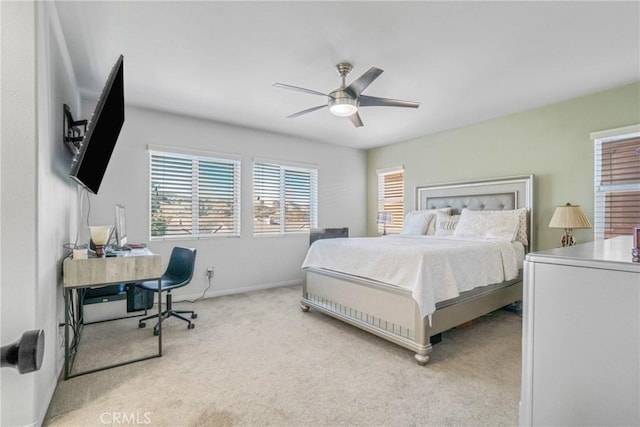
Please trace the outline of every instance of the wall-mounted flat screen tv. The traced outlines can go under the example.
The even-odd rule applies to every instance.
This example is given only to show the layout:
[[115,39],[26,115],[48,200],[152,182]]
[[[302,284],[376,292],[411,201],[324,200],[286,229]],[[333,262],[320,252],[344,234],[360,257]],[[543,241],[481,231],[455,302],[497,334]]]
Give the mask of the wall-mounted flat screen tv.
[[123,56],[120,55],[110,73],[99,97],[94,111],[89,121],[87,131],[80,145],[79,152],[75,155],[72,165],[70,175],[73,179],[93,193],[97,194],[125,119],[124,104]]

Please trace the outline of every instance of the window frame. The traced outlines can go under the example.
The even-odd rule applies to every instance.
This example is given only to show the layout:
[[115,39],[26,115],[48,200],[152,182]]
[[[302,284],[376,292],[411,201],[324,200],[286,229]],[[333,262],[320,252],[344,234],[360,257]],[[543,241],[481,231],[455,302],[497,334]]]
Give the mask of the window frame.
[[[306,235],[310,234],[311,230],[318,227],[318,212],[319,208],[318,197],[318,168],[312,165],[304,165],[266,159],[253,159],[252,168],[252,233],[254,237],[267,237],[297,235]],[[278,231],[257,231],[256,226],[256,208],[257,196],[256,168],[260,165],[267,166],[278,169],[279,173],[278,188],[279,218]],[[290,223],[287,218],[287,214],[286,210],[287,202],[286,181],[285,179],[287,171],[297,173],[309,173],[309,225],[298,231],[288,231],[286,226]]]
[[[590,137],[593,145],[594,159],[594,239],[598,240],[605,239],[608,233],[606,228],[607,210],[606,202],[608,194],[627,192],[640,192],[640,180],[635,183],[602,185],[602,144],[636,138],[640,138],[640,124],[629,126],[591,133]],[[628,233],[623,234],[632,234],[632,230],[630,227]]]
[[[148,220],[148,231],[150,241],[166,241],[212,239],[241,237],[241,161],[239,157],[227,154],[214,153],[184,150],[174,150],[170,148],[148,146],[149,167]],[[191,220],[195,225],[195,231],[190,234],[177,234],[153,235],[153,229],[154,223],[152,218],[154,199],[154,156],[162,156],[167,158],[185,161],[191,161]],[[218,234],[218,232],[201,232],[207,227],[202,227],[202,222],[199,215],[201,200],[199,196],[199,184],[203,176],[200,167],[200,162],[215,163],[222,163],[232,167],[233,179],[231,183],[233,195],[233,206],[231,231]]]

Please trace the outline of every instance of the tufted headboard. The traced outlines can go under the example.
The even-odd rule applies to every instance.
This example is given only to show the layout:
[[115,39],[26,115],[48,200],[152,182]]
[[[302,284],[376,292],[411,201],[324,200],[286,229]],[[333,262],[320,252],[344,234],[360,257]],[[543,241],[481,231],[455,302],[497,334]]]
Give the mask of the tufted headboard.
[[416,187],[416,209],[421,210],[451,207],[455,213],[460,213],[464,207],[473,210],[502,210],[526,207],[528,211],[528,229],[529,251],[533,250],[534,246],[533,235],[533,174],[519,176],[456,182],[422,186]]
[[494,194],[487,194],[464,196],[454,197],[450,196],[440,197],[425,197],[424,202],[425,206],[420,209],[429,209],[452,208],[453,214],[459,214],[465,208],[472,210],[508,210],[515,209],[517,205],[517,192],[512,193]]

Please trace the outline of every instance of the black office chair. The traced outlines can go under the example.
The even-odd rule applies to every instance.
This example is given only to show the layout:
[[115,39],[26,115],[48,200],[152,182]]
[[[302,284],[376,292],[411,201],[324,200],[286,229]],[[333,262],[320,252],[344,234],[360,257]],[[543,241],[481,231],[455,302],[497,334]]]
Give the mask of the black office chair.
[[[158,330],[160,323],[172,316],[183,320],[188,323],[188,329],[193,329],[196,325],[180,314],[191,314],[191,319],[197,318],[197,312],[186,310],[173,310],[171,290],[187,285],[191,280],[193,276],[196,254],[196,249],[180,247],[174,247],[171,254],[167,268],[161,279],[161,292],[159,296],[159,303],[161,303],[161,293],[166,291],[166,310],[163,311],[160,316],[157,314],[145,317],[139,320],[139,328],[144,328],[146,325],[145,320],[159,317],[158,323],[154,327],[153,334],[158,336]],[[158,292],[158,284],[157,279],[134,283],[136,287],[150,291]]]

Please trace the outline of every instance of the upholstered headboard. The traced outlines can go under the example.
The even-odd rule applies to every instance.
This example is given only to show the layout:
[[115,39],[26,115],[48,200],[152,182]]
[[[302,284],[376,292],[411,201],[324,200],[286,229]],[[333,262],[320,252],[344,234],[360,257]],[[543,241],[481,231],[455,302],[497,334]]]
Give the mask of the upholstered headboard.
[[454,214],[460,213],[465,208],[472,210],[508,210],[515,209],[517,205],[517,193],[511,193],[472,195],[468,196],[428,197],[424,198],[424,206],[420,209],[430,209],[451,208]]
[[534,249],[533,235],[533,174],[520,176],[456,182],[422,186],[416,187],[416,209],[420,210],[444,208],[448,207],[453,209],[454,213],[460,213],[464,207],[473,210],[502,210],[526,207],[527,211],[529,251]]

